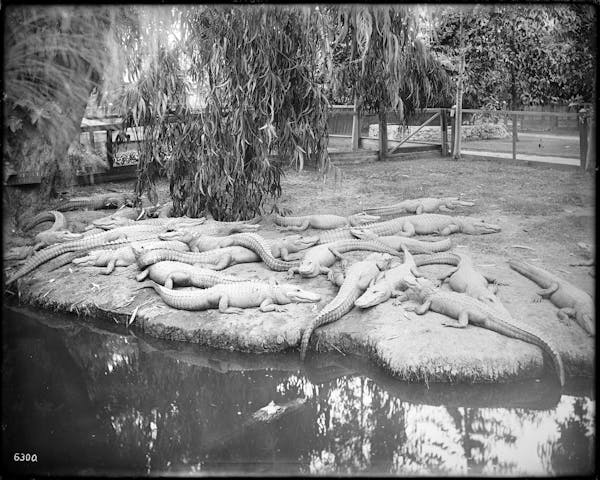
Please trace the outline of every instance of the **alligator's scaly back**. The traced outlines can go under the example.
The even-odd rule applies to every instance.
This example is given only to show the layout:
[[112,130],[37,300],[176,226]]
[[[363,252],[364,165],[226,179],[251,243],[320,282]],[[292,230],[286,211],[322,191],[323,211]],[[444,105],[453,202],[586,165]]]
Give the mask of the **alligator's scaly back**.
[[239,233],[228,236],[234,245],[245,247],[255,252],[271,270],[280,271],[286,271],[293,267],[297,267],[300,263],[299,261],[283,261],[272,256],[271,248],[260,235],[253,233]]
[[354,303],[365,290],[371,281],[380,271],[376,261],[364,260],[351,266],[335,298],[328,304],[323,309],[304,331],[301,342],[301,351],[300,356],[303,361],[306,355],[310,338],[314,330],[320,326],[337,320],[347,313],[354,307]]
[[55,231],[60,230],[66,230],[68,226],[66,220],[64,216],[61,212],[54,210],[38,213],[30,222],[23,226],[23,231],[27,231],[30,230],[41,223],[52,221],[53,223],[49,230]]

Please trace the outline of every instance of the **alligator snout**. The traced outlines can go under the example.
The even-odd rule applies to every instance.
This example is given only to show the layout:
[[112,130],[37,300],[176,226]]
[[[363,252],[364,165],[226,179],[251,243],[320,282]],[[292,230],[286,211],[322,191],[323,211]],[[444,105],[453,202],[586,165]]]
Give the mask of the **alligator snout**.
[[290,289],[286,292],[287,296],[295,302],[300,303],[313,303],[321,301],[321,296],[318,294],[297,288]]

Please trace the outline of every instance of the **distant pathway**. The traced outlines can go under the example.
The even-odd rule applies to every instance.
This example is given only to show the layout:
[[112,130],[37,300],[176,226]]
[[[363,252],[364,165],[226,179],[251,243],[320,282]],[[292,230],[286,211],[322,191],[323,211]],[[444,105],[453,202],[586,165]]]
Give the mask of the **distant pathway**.
[[[554,156],[545,156],[525,154],[516,154],[516,160],[555,164],[569,165],[579,167],[580,165],[580,159]],[[461,154],[468,155],[486,157],[492,157],[512,160],[512,153],[494,152],[471,150],[461,150]]]

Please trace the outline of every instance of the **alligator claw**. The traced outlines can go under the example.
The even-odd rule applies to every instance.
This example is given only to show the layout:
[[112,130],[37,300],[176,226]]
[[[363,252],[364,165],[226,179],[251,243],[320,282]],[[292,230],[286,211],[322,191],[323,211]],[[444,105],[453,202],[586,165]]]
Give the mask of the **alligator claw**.
[[542,297],[541,296],[536,294],[536,295],[533,296],[531,300],[534,303],[540,303],[542,301]]

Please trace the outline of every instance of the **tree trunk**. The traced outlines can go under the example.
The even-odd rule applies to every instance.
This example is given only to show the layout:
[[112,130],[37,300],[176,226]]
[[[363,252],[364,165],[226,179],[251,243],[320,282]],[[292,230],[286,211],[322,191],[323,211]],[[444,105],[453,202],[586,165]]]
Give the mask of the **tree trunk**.
[[379,161],[384,160],[387,155],[388,151],[387,126],[386,111],[380,111],[379,114]]

